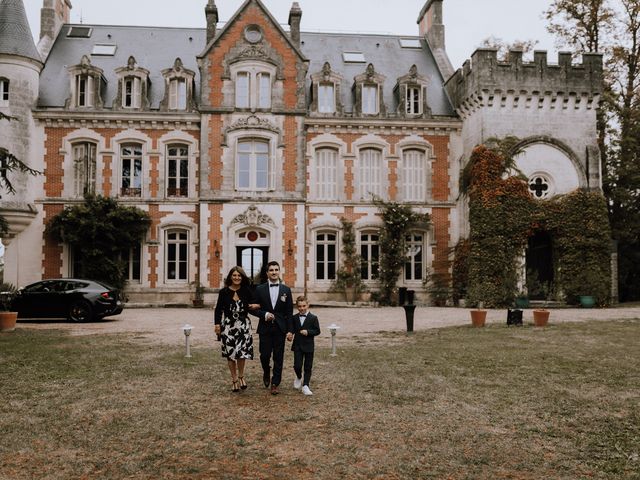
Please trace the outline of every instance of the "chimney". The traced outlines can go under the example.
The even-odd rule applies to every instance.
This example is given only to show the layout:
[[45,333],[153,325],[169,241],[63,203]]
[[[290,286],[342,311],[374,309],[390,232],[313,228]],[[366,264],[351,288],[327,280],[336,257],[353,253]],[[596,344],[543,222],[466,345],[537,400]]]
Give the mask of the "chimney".
[[454,73],[452,66],[445,49],[445,27],[443,23],[443,0],[427,0],[418,17],[419,35],[426,39],[433,54],[440,70],[446,80]]
[[216,31],[216,27],[218,20],[218,10],[215,4],[215,0],[209,0],[205,8],[205,12],[207,29],[207,37],[206,43],[209,44],[211,40],[215,37]]
[[302,15],[302,11],[298,3],[299,2],[293,2],[289,15],[288,23],[290,27],[290,36],[292,41],[296,47],[300,48],[300,24]]
[[70,0],[44,0],[41,10],[41,14],[40,37],[38,45],[38,49],[42,58],[46,59],[63,25],[69,23],[72,5]]

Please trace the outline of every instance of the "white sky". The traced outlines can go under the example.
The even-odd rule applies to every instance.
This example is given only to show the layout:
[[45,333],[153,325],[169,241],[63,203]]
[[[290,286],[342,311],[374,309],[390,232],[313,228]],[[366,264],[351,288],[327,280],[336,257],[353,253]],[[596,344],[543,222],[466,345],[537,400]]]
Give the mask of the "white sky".
[[[549,63],[556,63],[557,57],[553,39],[546,31],[542,14],[552,0],[444,0],[443,6],[447,51],[454,67],[458,69],[486,37],[495,36],[507,42],[518,40],[539,40],[536,49],[549,51]],[[418,35],[417,16],[427,0],[297,0],[303,12],[301,26],[301,31],[328,31],[382,33]],[[71,14],[71,23],[190,27],[205,27],[204,8],[208,0],[71,0],[73,7]],[[293,0],[261,0],[277,21],[286,25]],[[40,10],[44,0],[24,0],[30,25],[35,37],[39,37]],[[233,15],[244,0],[216,0],[220,21],[226,21]]]

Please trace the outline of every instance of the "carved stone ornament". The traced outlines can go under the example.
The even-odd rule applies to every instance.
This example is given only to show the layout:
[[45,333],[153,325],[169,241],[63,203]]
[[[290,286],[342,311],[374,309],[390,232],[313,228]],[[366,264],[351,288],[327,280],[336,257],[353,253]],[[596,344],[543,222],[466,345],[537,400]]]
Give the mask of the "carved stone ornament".
[[374,78],[375,72],[374,67],[372,63],[369,63],[366,68],[366,75],[368,80],[372,80],[373,76]]
[[412,80],[416,80],[418,75],[418,71],[416,66],[414,63],[409,70],[409,75]]
[[130,70],[134,70],[136,67],[136,61],[133,55],[128,58],[127,67]]
[[281,130],[267,119],[260,118],[255,115],[251,115],[249,116],[238,120],[226,129],[227,133],[229,131],[241,129],[257,129],[268,130],[279,134]]
[[179,72],[182,71],[183,67],[183,63],[180,57],[177,57],[174,62],[173,69],[175,72]]
[[250,205],[244,213],[238,215],[232,220],[231,224],[243,224],[247,226],[258,226],[262,224],[266,224],[275,225],[274,221],[267,215],[261,213],[255,205]]
[[240,52],[237,58],[252,58],[265,59],[269,58],[267,52],[260,46],[255,45],[251,45],[245,49]]
[[331,73],[331,67],[329,62],[325,62],[322,68],[323,79],[324,81],[328,81],[330,79]]

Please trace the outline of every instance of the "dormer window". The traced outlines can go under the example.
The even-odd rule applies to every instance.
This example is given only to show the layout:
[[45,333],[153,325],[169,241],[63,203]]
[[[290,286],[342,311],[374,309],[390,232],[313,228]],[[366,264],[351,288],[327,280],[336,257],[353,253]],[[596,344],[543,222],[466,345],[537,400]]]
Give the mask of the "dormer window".
[[231,76],[235,79],[234,83],[235,87],[235,107],[239,109],[270,109],[272,104],[272,80],[275,75],[275,67],[261,62],[243,62],[231,67]]
[[126,67],[122,67],[115,70],[119,83],[118,89],[119,93],[113,105],[114,109],[144,109],[148,108],[148,101],[147,96],[149,79],[149,71],[138,66],[134,57],[130,55]]
[[174,78],[170,80],[169,110],[185,110],[187,106],[187,87],[185,79],[181,78]]
[[163,99],[160,104],[160,111],[182,111],[194,109],[193,98],[195,72],[185,69],[180,58],[176,58],[174,62],[173,68],[163,70],[162,72],[165,82],[165,94]]
[[71,78],[70,90],[71,94],[66,103],[67,108],[102,108],[102,101],[100,93],[102,84],[104,82],[103,71],[100,69],[91,65],[90,59],[86,55],[81,58],[81,63],[68,68]]
[[5,107],[9,105],[9,87],[10,83],[8,79],[4,78],[0,78],[0,107]]
[[140,78],[136,77],[125,77],[124,82],[122,104],[126,108],[140,108],[140,99],[141,85]]
[[318,111],[321,113],[335,113],[335,89],[333,83],[321,83],[318,87]]
[[354,77],[355,107],[356,113],[363,115],[385,115],[385,108],[383,102],[383,86],[385,77],[375,71],[373,64],[369,64],[363,74]]
[[403,116],[408,116],[412,117],[430,115],[430,110],[426,101],[426,95],[428,82],[427,78],[418,74],[417,68],[414,64],[410,69],[408,74],[402,77],[398,78],[398,82],[394,90],[398,104],[398,113]]
[[321,114],[333,114],[342,112],[342,106],[340,102],[340,86],[342,82],[342,77],[336,73],[332,71],[329,63],[325,62],[321,71],[311,75],[311,97],[312,101],[310,106],[311,112],[315,112]]
[[378,114],[378,90],[377,85],[362,85],[362,114]]

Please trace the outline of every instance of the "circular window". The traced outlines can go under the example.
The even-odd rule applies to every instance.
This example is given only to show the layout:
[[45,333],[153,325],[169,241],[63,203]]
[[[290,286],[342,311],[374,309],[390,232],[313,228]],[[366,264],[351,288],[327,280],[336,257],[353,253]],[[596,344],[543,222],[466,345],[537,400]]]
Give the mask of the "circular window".
[[252,24],[247,26],[244,31],[244,37],[248,42],[253,43],[259,42],[262,38],[262,33],[260,28],[256,25]]
[[258,235],[257,232],[253,231],[249,231],[247,234],[247,239],[252,242],[254,242],[258,239]]
[[539,199],[544,199],[549,197],[552,193],[552,183],[549,178],[543,174],[538,173],[531,176],[528,181],[528,187],[530,192],[534,198]]

